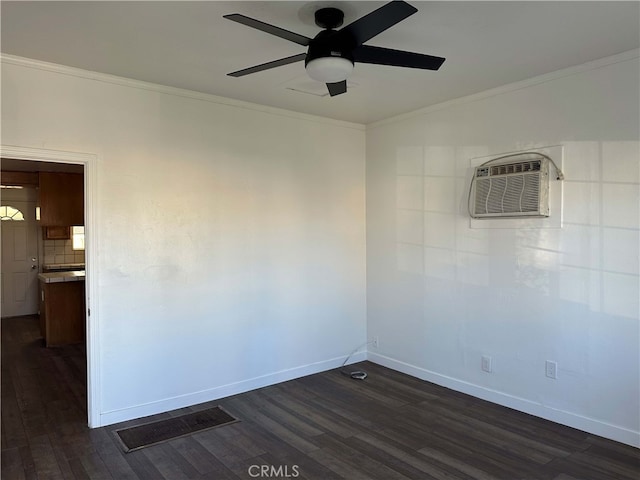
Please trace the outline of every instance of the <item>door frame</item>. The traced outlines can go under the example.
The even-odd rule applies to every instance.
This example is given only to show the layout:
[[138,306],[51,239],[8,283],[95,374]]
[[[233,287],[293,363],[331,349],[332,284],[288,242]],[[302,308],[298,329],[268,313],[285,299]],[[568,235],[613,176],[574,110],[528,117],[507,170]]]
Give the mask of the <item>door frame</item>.
[[84,196],[85,206],[84,211],[85,233],[85,261],[86,265],[85,292],[86,309],[85,314],[86,328],[87,374],[87,419],[89,428],[96,428],[101,426],[101,413],[100,340],[99,336],[100,328],[99,317],[98,276],[97,245],[98,241],[97,208],[97,170],[100,159],[98,154],[45,149],[10,145],[0,145],[0,157],[31,161],[40,161],[54,163],[80,164],[84,166]]

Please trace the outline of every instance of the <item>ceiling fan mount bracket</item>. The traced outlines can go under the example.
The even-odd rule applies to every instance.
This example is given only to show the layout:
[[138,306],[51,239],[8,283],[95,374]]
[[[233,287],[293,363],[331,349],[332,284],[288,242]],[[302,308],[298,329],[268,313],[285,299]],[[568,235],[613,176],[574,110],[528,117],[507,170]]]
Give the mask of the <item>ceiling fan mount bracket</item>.
[[336,8],[330,7],[322,8],[316,11],[314,15],[316,25],[324,29],[334,29],[339,27],[343,24],[344,18],[344,14],[342,10]]

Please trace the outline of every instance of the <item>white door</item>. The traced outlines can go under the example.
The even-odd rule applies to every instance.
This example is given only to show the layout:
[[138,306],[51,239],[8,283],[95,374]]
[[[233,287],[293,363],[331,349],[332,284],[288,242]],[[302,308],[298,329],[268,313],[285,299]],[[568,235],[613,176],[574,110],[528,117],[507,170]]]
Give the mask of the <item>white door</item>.
[[10,200],[3,198],[0,210],[2,218],[0,222],[1,236],[1,256],[2,260],[1,271],[1,314],[2,318],[17,316],[38,314],[38,259],[37,236],[38,227],[35,217],[35,202]]

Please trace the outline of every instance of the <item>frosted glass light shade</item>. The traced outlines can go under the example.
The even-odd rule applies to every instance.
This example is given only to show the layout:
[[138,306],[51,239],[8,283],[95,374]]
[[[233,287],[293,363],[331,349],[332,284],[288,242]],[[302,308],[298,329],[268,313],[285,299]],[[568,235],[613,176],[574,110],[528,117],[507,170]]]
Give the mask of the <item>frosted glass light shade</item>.
[[306,66],[306,70],[309,76],[314,80],[326,83],[336,83],[347,79],[354,67],[353,63],[348,59],[340,57],[321,57],[308,62]]

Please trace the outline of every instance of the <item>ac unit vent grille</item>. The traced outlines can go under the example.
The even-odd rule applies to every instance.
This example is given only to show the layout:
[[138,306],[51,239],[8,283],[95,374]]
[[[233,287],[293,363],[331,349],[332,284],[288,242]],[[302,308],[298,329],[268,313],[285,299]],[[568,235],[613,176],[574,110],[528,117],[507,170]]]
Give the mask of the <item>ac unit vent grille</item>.
[[491,167],[491,175],[500,175],[517,173],[521,173],[533,171],[540,171],[541,167],[541,163],[540,159],[535,161],[514,163],[498,165]]
[[490,217],[549,216],[548,201],[548,165],[547,160],[536,160],[488,166],[477,167],[475,173],[475,192],[472,213],[475,218]]

